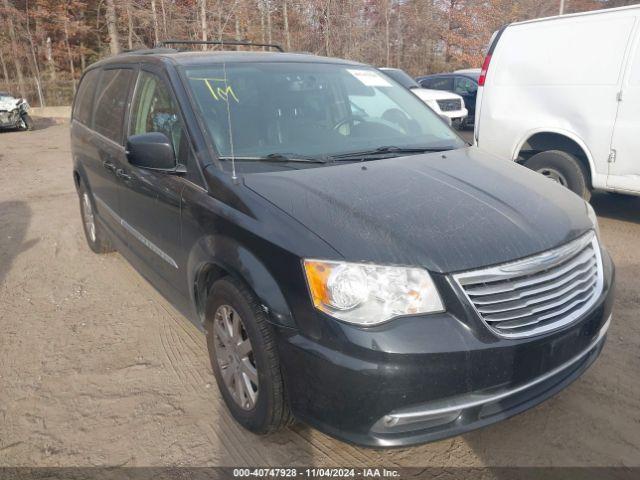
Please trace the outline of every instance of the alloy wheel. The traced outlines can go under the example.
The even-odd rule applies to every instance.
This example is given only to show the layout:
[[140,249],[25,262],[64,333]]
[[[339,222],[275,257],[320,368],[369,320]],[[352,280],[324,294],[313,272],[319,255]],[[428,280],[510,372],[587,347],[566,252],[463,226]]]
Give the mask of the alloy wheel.
[[236,403],[245,410],[250,410],[255,407],[258,393],[258,375],[252,346],[241,318],[237,311],[229,305],[222,305],[215,311],[213,326],[213,332],[215,344],[215,357],[226,388]]

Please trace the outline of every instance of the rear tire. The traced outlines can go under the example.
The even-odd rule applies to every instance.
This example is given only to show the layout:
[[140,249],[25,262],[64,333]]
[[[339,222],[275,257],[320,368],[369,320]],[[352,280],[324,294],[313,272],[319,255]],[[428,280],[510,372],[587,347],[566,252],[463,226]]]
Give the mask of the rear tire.
[[[272,326],[268,322],[260,303],[255,296],[244,284],[230,277],[226,277],[214,283],[207,303],[205,325],[207,343],[211,364],[219,389],[227,407],[236,421],[245,428],[257,434],[266,434],[282,429],[293,422],[287,398]],[[248,342],[244,349],[238,346]],[[231,326],[225,330],[225,325]]]
[[96,220],[93,198],[81,183],[78,189],[80,205],[81,217],[86,240],[90,248],[94,253],[101,254],[112,252],[114,249],[101,226]]
[[591,191],[589,185],[587,172],[582,162],[575,156],[566,152],[558,150],[549,150],[534,155],[523,164],[533,170],[544,175],[550,179],[559,183],[575,193],[588,202],[591,196]]

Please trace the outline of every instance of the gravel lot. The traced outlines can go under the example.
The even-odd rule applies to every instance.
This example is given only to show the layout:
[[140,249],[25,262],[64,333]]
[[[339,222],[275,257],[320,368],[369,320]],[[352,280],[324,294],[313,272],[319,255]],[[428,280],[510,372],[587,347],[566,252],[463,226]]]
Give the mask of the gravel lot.
[[599,360],[584,376],[560,394],[526,413],[482,430],[424,446],[386,451],[363,449],[343,444],[301,424],[268,438],[257,437],[240,429],[225,411],[208,363],[204,336],[183,318],[118,254],[92,255],[83,237],[76,194],[72,182],[68,126],[48,124],[32,132],[0,132],[0,466],[211,465],[460,466],[556,466],[561,465],[640,466],[640,207],[640,199],[606,194],[596,196],[593,203],[600,216],[603,240],[616,260],[618,279],[617,302],[608,342]]

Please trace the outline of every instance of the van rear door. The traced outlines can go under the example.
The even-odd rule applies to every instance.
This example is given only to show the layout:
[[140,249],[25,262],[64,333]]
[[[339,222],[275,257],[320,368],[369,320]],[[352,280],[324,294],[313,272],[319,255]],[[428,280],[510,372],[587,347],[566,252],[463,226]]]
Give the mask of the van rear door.
[[640,134],[640,37],[638,33],[640,26],[636,20],[636,36],[625,75],[622,87],[618,96],[618,110],[611,145],[612,153],[610,157],[607,188],[635,193],[640,193]]

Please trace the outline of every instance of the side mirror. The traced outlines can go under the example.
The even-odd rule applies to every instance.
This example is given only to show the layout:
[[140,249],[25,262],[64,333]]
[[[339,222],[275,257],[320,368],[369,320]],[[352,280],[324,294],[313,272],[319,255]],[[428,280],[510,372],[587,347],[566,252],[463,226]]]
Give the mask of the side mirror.
[[127,140],[126,152],[129,163],[140,168],[160,170],[176,170],[176,160],[173,147],[169,139],[165,134],[158,132],[152,132],[143,134],[130,136]]

